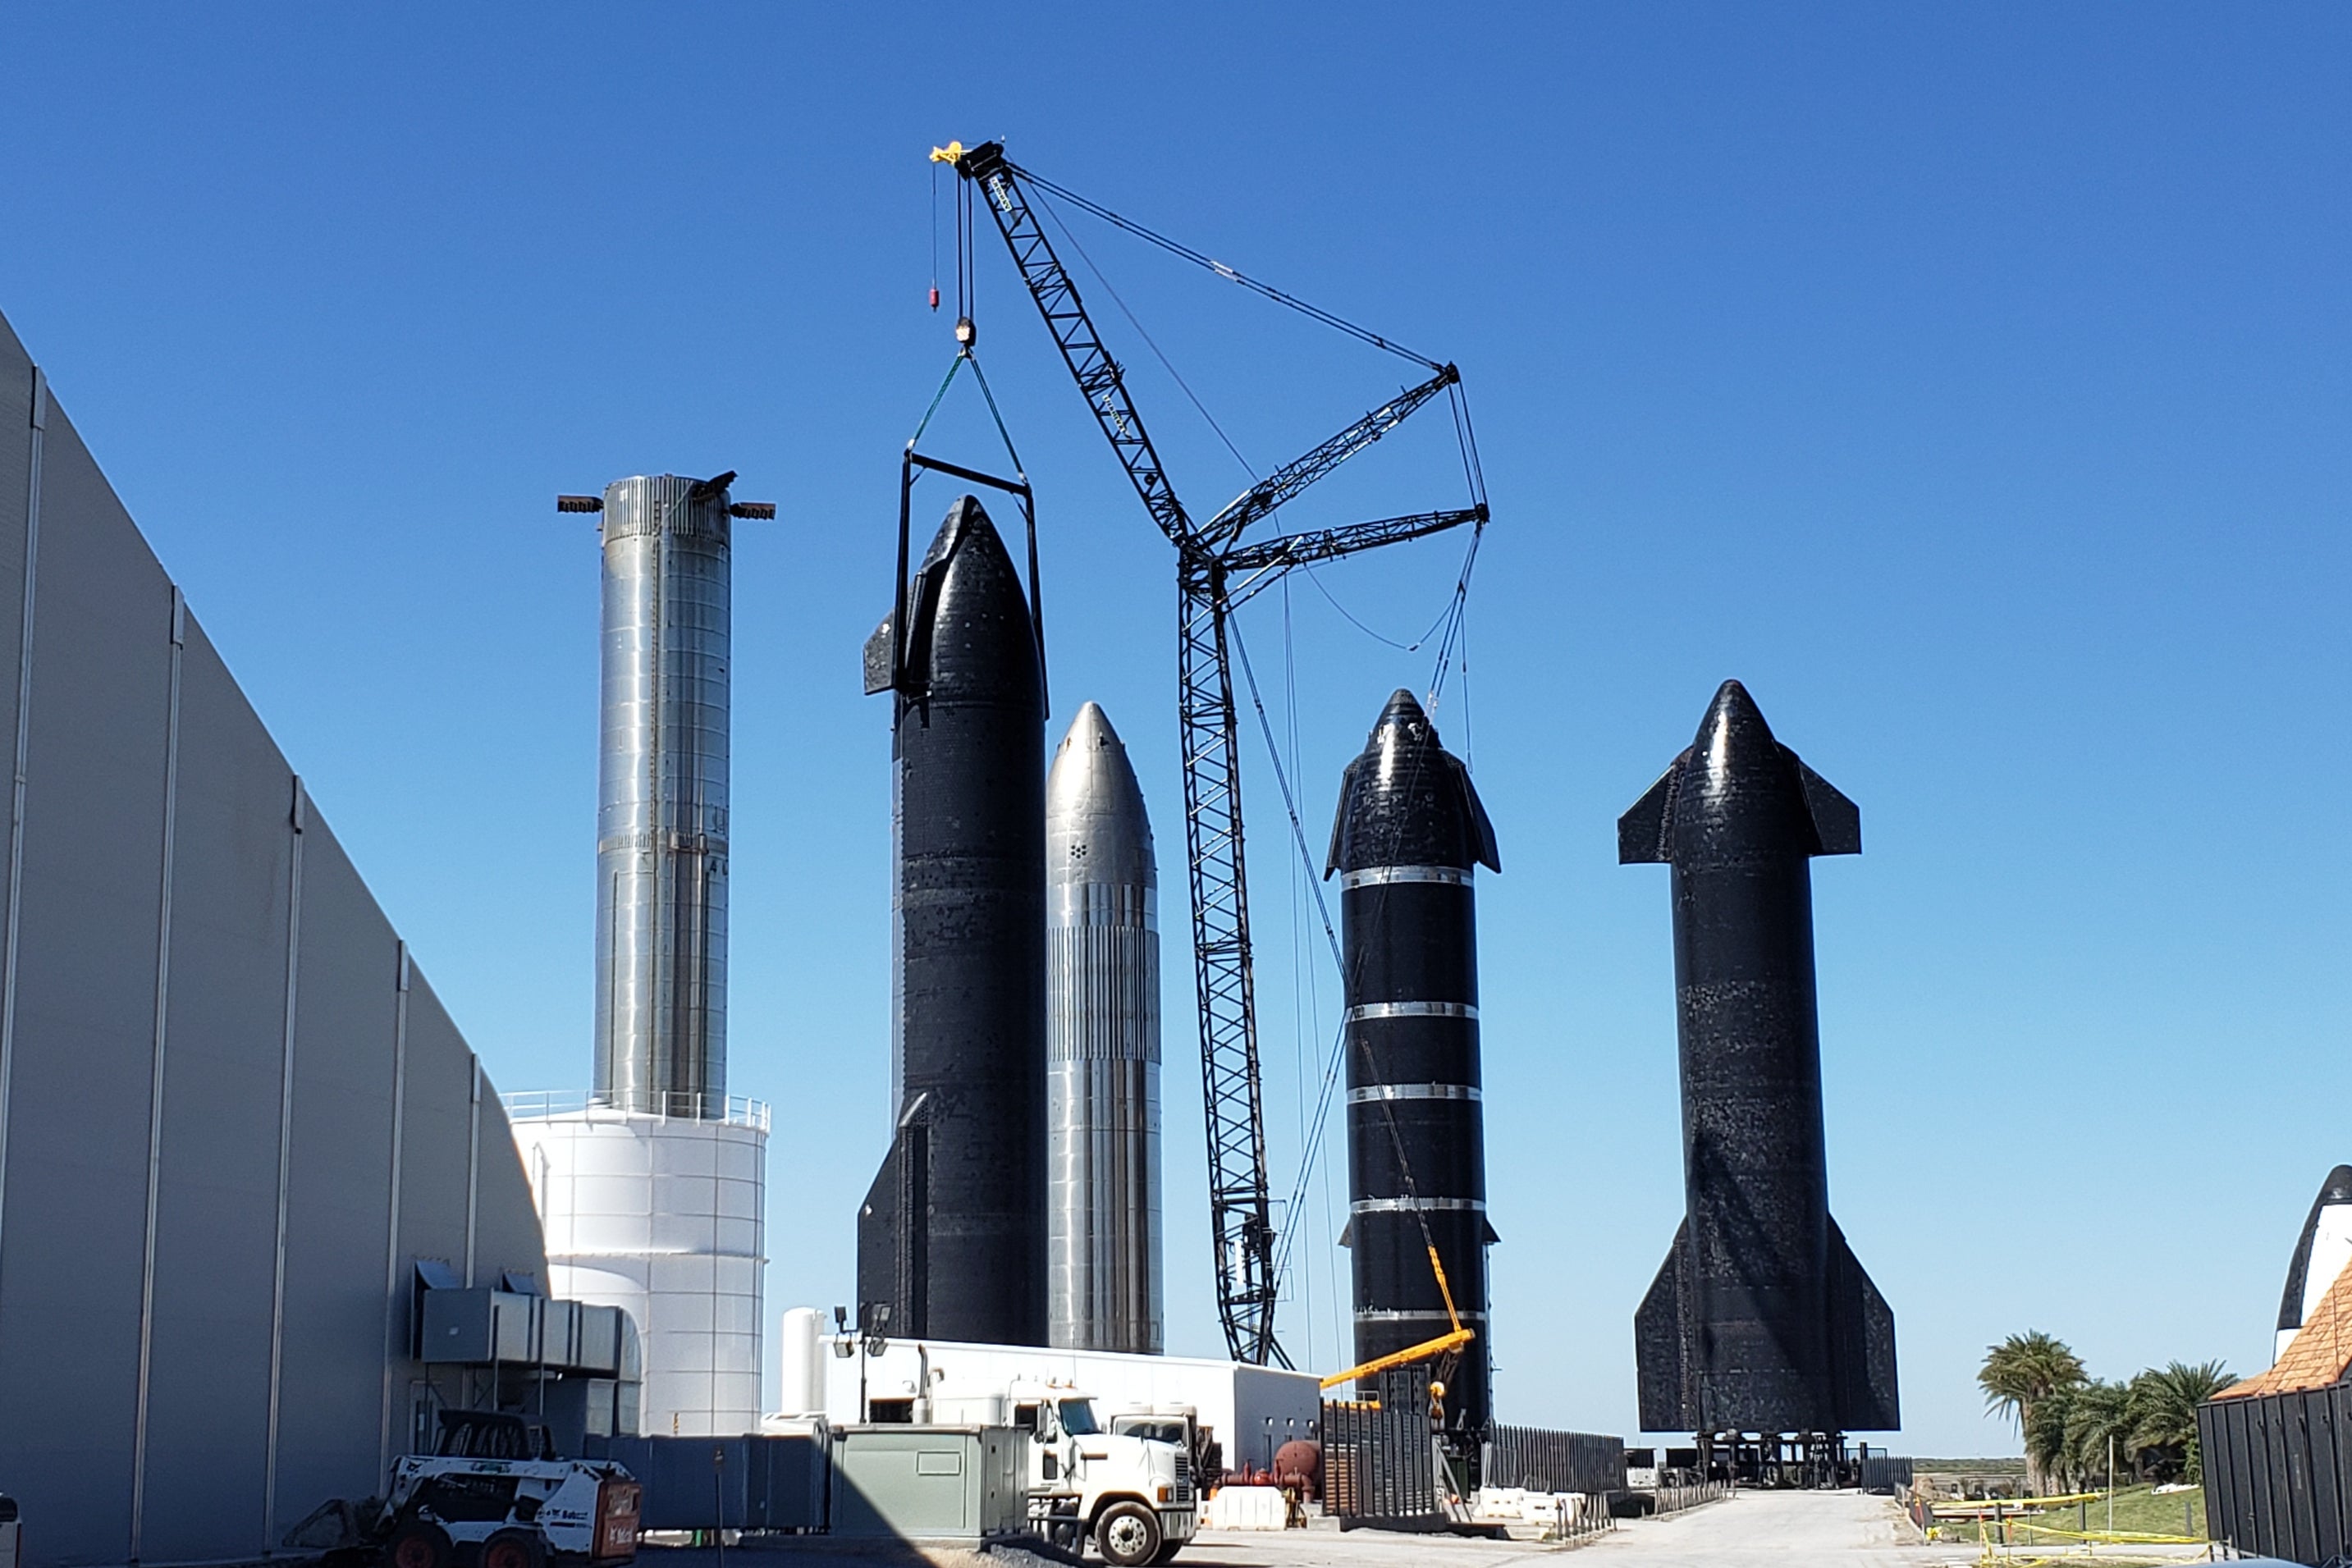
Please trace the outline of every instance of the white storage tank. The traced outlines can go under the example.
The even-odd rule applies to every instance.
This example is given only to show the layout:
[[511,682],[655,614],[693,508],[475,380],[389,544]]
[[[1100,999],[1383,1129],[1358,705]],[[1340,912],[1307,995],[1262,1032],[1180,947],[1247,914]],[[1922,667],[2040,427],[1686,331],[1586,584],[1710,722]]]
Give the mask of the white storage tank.
[[797,1418],[825,1414],[825,1393],[823,1365],[820,1361],[822,1324],[816,1309],[797,1306],[782,1313],[780,1341],[780,1397],[776,1409],[777,1415]]
[[509,1116],[543,1227],[552,1295],[625,1309],[635,1323],[643,1352],[642,1422],[646,1436],[736,1436],[757,1430],[761,1413],[765,1154],[770,1112],[762,1103],[730,1098],[719,1118],[625,1111],[579,1095],[506,1095]]

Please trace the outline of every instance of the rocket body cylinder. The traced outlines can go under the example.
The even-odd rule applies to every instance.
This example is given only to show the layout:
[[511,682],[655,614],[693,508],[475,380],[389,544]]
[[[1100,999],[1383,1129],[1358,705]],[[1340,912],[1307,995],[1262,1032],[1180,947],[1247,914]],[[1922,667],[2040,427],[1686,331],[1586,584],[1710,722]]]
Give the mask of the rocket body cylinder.
[[723,485],[663,475],[622,479],[607,488],[601,517],[604,545],[593,1084],[597,1098],[625,1110],[688,1117],[724,1117],[726,1099],[726,954],[729,810],[730,497]]
[[1053,762],[1046,783],[1046,919],[1048,1105],[1049,1340],[1057,1348],[1160,1354],[1163,1348],[1160,969],[1154,850],[1141,792],[1118,737],[1097,704],[1082,706]]
[[1035,625],[1011,559],[979,501],[965,496],[951,507],[911,584],[902,644],[903,684],[892,687],[897,629],[887,619],[866,648],[867,689],[893,691],[893,1140],[860,1214],[858,1275],[861,1323],[892,1334],[1016,1344],[1045,1343],[1044,687]]
[[1829,1214],[1809,858],[1860,852],[1859,810],[1775,738],[1743,687],[1726,682],[1691,746],[1620,822],[1621,861],[1670,863],[1686,1203],[1685,1221],[1636,1320],[1643,1427],[1646,1430],[1829,1434],[1897,1427],[1893,1318]]
[[[1412,695],[1398,691],[1380,716],[1364,751],[1345,771],[1326,873],[1340,875],[1345,983],[1350,1210],[1346,1239],[1352,1260],[1355,1355],[1360,1364],[1438,1338],[1452,1327],[1446,1297],[1473,1338],[1446,1382],[1448,1426],[1475,1433],[1489,1420],[1491,1356],[1486,1249],[1495,1240],[1486,1206],[1474,876],[1476,865],[1500,870],[1492,827],[1464,765],[1445,750]],[[1445,1272],[1443,1289],[1428,1255],[1433,1245]]]

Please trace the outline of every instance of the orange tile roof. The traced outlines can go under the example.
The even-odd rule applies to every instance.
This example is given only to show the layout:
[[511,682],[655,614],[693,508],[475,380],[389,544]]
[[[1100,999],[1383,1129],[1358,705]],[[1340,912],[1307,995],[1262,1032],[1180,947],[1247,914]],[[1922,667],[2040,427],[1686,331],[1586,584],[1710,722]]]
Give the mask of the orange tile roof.
[[2352,1364],[2352,1263],[2334,1281],[2277,1363],[2266,1372],[2221,1391],[2213,1397],[2225,1398],[2321,1388],[2342,1382]]

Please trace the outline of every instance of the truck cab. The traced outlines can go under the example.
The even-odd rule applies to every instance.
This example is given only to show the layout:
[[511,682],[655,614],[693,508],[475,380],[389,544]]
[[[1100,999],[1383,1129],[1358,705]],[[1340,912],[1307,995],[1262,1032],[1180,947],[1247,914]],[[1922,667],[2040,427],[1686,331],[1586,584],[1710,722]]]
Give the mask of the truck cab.
[[1090,1540],[1106,1562],[1120,1568],[1168,1563],[1195,1533],[1199,1516],[1193,1451],[1198,1428],[1188,1412],[1124,1412],[1107,1420],[1091,1396],[1072,1387],[1022,1384],[1007,1391],[1011,1423],[1031,1432],[1031,1515],[1046,1538],[1076,1551]]

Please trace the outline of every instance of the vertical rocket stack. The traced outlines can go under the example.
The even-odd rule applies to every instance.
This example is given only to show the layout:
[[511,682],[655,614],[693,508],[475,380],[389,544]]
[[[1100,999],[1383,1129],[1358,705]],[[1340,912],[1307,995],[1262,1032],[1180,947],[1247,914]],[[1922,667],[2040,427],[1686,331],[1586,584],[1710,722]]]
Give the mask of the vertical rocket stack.
[[641,1392],[623,1382],[615,1428],[709,1437],[748,1431],[760,1417],[767,1107],[728,1093],[726,1040],[731,528],[734,518],[773,517],[773,505],[730,500],[731,473],[699,480],[665,474],[621,478],[598,496],[559,497],[560,512],[601,515],[603,548],[593,1076],[588,1092],[509,1097],[509,1119],[544,1228],[551,1289],[558,1296],[625,1310],[643,1349]]
[[1646,1430],[1829,1436],[1899,1427],[1893,1315],[1829,1214],[1809,861],[1812,856],[1860,852],[1859,809],[1777,740],[1743,686],[1732,680],[1721,685],[1693,742],[1619,822],[1621,862],[1670,864],[1687,1215],[1635,1319],[1641,1427]]
[[723,1116],[726,1098],[726,937],[729,789],[730,474],[701,481],[668,475],[625,478],[608,486],[602,503],[604,548],[593,1088],[598,1100],[626,1111],[695,1117]]
[[858,1270],[860,1327],[887,1333],[1013,1344],[1046,1343],[1044,691],[1039,632],[1008,551],[978,499],[957,500],[907,589],[905,625],[888,616],[866,646],[866,691],[893,693],[893,1132],[890,1148],[859,1212]]
[[1156,1354],[1162,1351],[1160,971],[1154,852],[1143,797],[1121,741],[1097,705],[1083,705],[1052,762],[1045,790],[1048,1111],[1049,1335],[1053,1347]]
[[1350,1212],[1344,1240],[1352,1254],[1355,1354],[1360,1364],[1438,1338],[1451,1328],[1448,1301],[1473,1338],[1447,1385],[1447,1424],[1463,1432],[1482,1429],[1491,1414],[1486,1248],[1497,1239],[1486,1214],[1474,869],[1501,870],[1494,831],[1465,765],[1445,749],[1412,694],[1398,690],[1381,715],[1363,753],[1345,769],[1325,875],[1340,874],[1344,943]]

